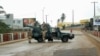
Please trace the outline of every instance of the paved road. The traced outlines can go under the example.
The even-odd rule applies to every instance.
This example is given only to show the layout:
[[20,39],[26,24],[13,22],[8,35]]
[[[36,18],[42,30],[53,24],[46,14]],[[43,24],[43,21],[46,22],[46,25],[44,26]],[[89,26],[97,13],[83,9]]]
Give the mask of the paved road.
[[[75,38],[73,40],[69,40],[69,42],[67,43],[63,43],[59,40],[54,40],[54,42],[52,43],[47,43],[49,42],[43,43],[37,43],[37,41],[33,40],[32,41],[31,45],[30,43],[29,45],[28,41],[24,41],[11,44],[8,44],[0,46],[0,56],[53,56],[53,53],[57,51],[55,50],[68,50],[72,49],[70,50],[78,49],[83,48],[81,49],[86,48],[84,49],[88,48],[86,49],[91,48],[97,48],[94,43],[90,42],[92,41],[88,39],[82,32],[78,31],[74,31],[75,35]],[[64,32],[66,32],[65,30]]]

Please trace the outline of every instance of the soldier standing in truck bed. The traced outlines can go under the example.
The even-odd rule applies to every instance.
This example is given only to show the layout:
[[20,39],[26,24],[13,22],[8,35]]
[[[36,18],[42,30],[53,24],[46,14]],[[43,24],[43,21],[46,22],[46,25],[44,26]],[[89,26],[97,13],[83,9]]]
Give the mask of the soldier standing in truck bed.
[[47,30],[48,30],[47,27],[46,23],[44,21],[42,25],[41,24],[42,34],[43,40],[45,43],[45,38]]

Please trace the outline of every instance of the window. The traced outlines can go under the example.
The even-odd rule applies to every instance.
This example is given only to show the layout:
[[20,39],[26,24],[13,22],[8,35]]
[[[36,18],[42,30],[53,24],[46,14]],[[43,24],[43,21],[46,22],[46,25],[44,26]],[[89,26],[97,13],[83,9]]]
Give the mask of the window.
[[20,24],[21,21],[20,20],[16,21]]
[[5,16],[8,18],[11,16],[8,14]]

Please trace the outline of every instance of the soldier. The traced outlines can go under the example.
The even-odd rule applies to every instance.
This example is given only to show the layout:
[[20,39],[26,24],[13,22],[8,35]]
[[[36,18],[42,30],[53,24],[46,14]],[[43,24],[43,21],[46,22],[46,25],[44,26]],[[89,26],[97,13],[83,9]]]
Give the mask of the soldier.
[[31,29],[30,29],[28,33],[29,36],[28,40],[29,38],[29,43],[31,43],[31,37],[32,39],[31,35],[32,37],[32,32],[35,22],[36,24],[36,19],[34,18],[30,24],[27,26],[33,28]]
[[28,34],[29,43],[31,43],[31,38],[32,34],[31,29],[29,29]]
[[[35,18],[34,21],[31,25],[32,29],[32,33],[31,31],[32,35],[31,36],[33,36],[33,34],[37,33],[40,34],[41,33],[41,29],[40,25],[36,20]],[[29,39],[29,43],[31,43],[31,37]]]
[[45,22],[43,22],[42,26],[41,24],[42,34],[43,40],[45,43],[45,38],[47,30],[47,27]]
[[39,33],[40,34],[41,33],[41,29],[40,25],[37,21],[34,23],[34,27],[33,28],[32,33]]

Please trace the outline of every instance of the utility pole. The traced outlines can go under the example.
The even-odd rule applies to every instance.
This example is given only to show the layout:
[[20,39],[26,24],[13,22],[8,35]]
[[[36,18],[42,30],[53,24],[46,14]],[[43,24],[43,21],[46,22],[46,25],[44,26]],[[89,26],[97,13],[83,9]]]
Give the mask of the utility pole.
[[[91,2],[94,4],[94,18],[92,19],[95,19],[96,14],[95,5],[97,2],[93,1],[95,2]],[[97,29],[98,27],[97,31],[100,32],[98,31],[99,29],[99,25],[97,25]],[[95,20],[93,20],[93,21],[94,21]],[[93,26],[93,28],[94,28],[94,27]]]
[[71,34],[73,31],[72,27],[74,26],[74,10],[72,10],[72,23],[70,31]]
[[45,7],[43,7],[42,13],[43,23],[44,21],[44,11]]
[[72,25],[74,25],[74,10],[72,10]]
[[46,24],[47,22],[47,16],[49,15],[46,15]]
[[36,13],[34,13],[35,17],[36,19]]
[[94,4],[94,18],[96,15],[95,4],[98,2],[93,1],[95,2],[91,2]]

